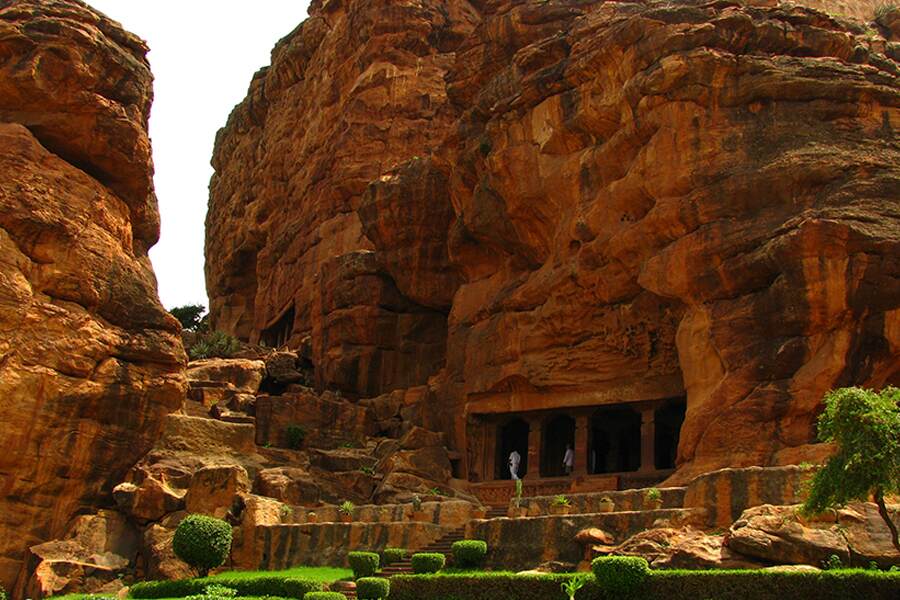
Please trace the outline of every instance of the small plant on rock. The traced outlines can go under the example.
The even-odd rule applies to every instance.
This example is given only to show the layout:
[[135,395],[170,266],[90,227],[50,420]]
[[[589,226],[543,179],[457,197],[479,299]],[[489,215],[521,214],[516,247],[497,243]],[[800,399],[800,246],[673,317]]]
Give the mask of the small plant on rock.
[[307,434],[305,427],[298,425],[292,425],[287,426],[285,430],[285,434],[288,447],[291,449],[297,450],[301,449]]
[[355,579],[371,577],[378,571],[380,560],[379,554],[372,552],[350,552],[348,555],[348,562],[354,574]]
[[341,516],[345,518],[352,519],[355,509],[355,504],[351,501],[347,500],[338,506],[338,511]]
[[293,509],[290,505],[283,504],[280,508],[280,515],[283,520],[290,519],[293,515]]
[[561,584],[562,591],[568,596],[569,600],[574,600],[576,594],[587,582],[587,576],[584,574],[579,574],[566,581]]
[[552,503],[555,506],[570,506],[571,503],[567,496],[563,495],[558,495],[553,498]]
[[517,479],[515,483],[514,507],[517,508],[521,507],[521,503],[523,492],[523,483],[521,479]]
[[371,476],[375,474],[375,470],[373,467],[369,466],[364,466],[360,468],[361,472],[366,475]]
[[831,554],[822,564],[823,570],[839,570],[844,568],[843,562],[839,556],[835,554]]
[[178,526],[173,539],[173,550],[180,559],[196,569],[201,577],[207,576],[210,569],[217,567],[223,564],[230,551],[232,542],[232,527],[225,521],[211,517],[197,514],[188,515]]

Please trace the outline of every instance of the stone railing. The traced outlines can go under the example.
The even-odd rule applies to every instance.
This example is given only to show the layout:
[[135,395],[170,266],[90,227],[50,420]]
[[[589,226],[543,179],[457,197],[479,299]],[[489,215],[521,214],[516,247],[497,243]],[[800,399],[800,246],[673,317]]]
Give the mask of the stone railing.
[[[465,524],[472,518],[472,513],[477,507],[469,502],[461,500],[448,500],[439,502],[423,502],[420,511],[421,522],[434,524],[442,527],[455,528]],[[386,504],[384,505],[358,505],[353,512],[353,522],[364,523],[383,523],[408,522],[413,520],[413,504]],[[312,508],[299,506],[293,506],[282,515],[282,524],[332,524],[341,522],[341,514],[338,506],[331,505]]]

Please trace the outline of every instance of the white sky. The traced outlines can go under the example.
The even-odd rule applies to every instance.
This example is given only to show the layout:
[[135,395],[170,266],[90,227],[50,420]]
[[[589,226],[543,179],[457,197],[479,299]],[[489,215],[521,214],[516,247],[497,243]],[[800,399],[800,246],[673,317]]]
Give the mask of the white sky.
[[203,269],[204,222],[208,197],[208,184],[213,171],[210,165],[215,134],[225,123],[233,107],[245,97],[253,73],[270,62],[270,51],[278,40],[292,30],[306,17],[309,0],[114,0],[86,0],[93,6],[147,41],[150,48],[149,59],[155,78],[154,88],[155,96],[150,122],[155,168],[155,182],[162,222],[160,241],[150,252],[159,284],[160,297],[166,309],[190,303],[208,306]]

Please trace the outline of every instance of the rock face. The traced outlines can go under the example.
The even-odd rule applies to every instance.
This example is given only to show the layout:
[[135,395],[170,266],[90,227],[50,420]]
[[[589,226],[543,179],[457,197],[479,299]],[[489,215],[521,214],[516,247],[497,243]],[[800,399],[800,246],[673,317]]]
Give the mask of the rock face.
[[36,1],[0,2],[0,446],[0,585],[21,593],[27,580],[21,569],[29,547],[65,535],[74,516],[111,500],[111,488],[151,446],[161,430],[164,416],[180,407],[185,391],[179,325],[159,304],[147,250],[157,239],[159,221],[153,189],[147,121],[151,98],[151,80],[144,43],[78,1]]
[[[687,396],[687,415],[681,432],[674,483],[720,467],[796,463],[811,457],[816,409],[826,389],[843,385],[884,386],[900,378],[900,180],[898,46],[889,26],[846,21],[814,9],[775,1],[733,2],[444,1],[392,2],[313,2],[310,18],[275,48],[272,65],[259,73],[217,140],[207,231],[207,278],[214,324],[244,338],[291,345],[310,335],[318,385],[370,397],[429,381],[432,419],[458,451],[470,445],[466,414],[535,410]],[[812,7],[872,20],[876,3],[809,2]]]

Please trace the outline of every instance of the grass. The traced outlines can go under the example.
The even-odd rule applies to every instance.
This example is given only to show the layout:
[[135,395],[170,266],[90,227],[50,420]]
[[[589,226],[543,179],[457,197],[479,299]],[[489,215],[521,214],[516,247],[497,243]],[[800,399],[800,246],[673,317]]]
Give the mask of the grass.
[[229,571],[210,576],[209,579],[212,580],[225,577],[235,579],[251,579],[257,577],[281,576],[290,577],[296,577],[328,583],[345,579],[352,578],[353,574],[352,570],[346,568],[324,567],[315,567],[299,566],[288,569],[279,571]]

